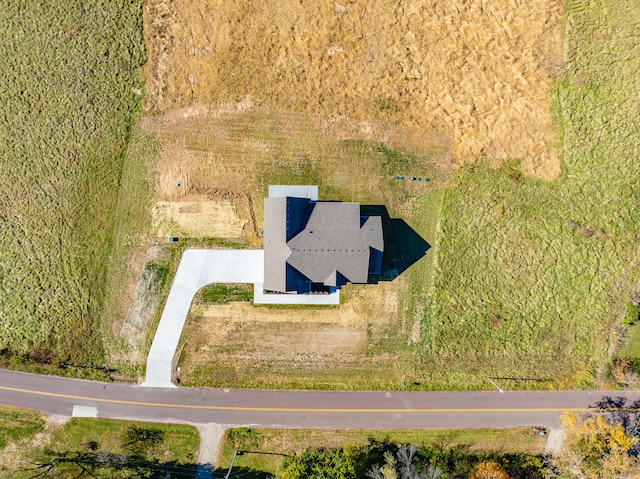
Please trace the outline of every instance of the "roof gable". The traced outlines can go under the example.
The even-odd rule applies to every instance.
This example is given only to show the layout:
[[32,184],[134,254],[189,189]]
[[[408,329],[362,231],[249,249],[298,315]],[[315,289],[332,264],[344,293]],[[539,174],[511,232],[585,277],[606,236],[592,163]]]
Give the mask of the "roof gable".
[[316,202],[306,198],[300,198],[286,197],[286,241],[289,241],[300,233],[306,226],[314,209]]
[[287,262],[306,275],[312,282],[321,283],[327,286],[337,286],[337,273],[341,274],[348,281],[358,283],[366,283],[368,278],[369,256],[369,246],[381,246],[382,238],[381,222],[379,222],[379,242],[373,235],[374,221],[370,224],[365,220],[363,227],[369,224],[366,229],[361,228],[360,208],[358,203],[317,202],[304,229],[287,243],[291,253]]

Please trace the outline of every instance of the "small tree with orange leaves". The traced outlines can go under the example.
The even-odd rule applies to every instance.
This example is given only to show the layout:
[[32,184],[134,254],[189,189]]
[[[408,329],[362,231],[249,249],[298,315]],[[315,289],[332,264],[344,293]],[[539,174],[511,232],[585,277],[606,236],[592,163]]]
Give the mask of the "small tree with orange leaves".
[[504,469],[502,465],[495,461],[492,460],[488,461],[483,461],[475,465],[471,472],[469,479],[511,479],[511,478]]

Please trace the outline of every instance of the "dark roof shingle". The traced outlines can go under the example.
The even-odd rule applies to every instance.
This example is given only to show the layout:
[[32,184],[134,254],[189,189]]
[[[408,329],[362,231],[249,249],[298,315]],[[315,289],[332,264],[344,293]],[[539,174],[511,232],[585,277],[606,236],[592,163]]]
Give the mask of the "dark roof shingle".
[[346,281],[357,283],[366,283],[368,279],[370,248],[383,252],[382,222],[380,217],[367,217],[361,222],[359,203],[319,202],[304,198],[280,198],[265,198],[265,228],[264,233],[265,267],[265,279],[264,286],[266,290],[287,292],[287,264],[308,278],[310,282],[339,287]]

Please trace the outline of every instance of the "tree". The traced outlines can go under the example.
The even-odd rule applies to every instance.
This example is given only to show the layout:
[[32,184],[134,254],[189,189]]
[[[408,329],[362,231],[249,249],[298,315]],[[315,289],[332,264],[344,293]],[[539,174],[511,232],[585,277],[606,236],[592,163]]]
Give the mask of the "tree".
[[286,459],[280,477],[283,479],[323,479],[327,478],[338,479],[355,479],[359,476],[358,472],[360,468],[359,463],[360,451],[356,448],[345,447],[344,449],[334,450],[312,450],[295,457]]
[[384,453],[385,464],[381,466],[377,465],[377,464],[371,467],[367,474],[371,479],[398,479],[398,476],[396,468],[397,463],[396,459],[392,453],[386,450]]
[[597,479],[601,478],[616,479],[628,479],[640,477],[640,461],[631,452],[633,445],[633,438],[627,434],[621,424],[610,422],[602,414],[583,415],[567,414],[562,417],[562,426],[565,437],[563,448],[560,454],[552,456],[550,463],[550,477],[585,479]]
[[425,471],[425,479],[441,479],[443,476],[443,470],[439,468],[440,467],[434,465],[430,465]]
[[502,465],[496,461],[490,460],[488,461],[483,461],[475,465],[470,474],[469,479],[511,479],[510,477],[504,469]]
[[84,477],[117,479],[146,478],[157,477],[161,470],[156,465],[137,457],[100,451],[77,452],[73,451],[57,452],[47,450],[43,461],[33,463],[28,467],[19,471],[28,474],[29,479],[44,478],[58,478],[62,477],[73,479]]
[[442,470],[436,466],[431,466],[424,472],[419,472],[416,468],[414,461],[417,450],[416,446],[404,444],[400,446],[395,456],[390,451],[385,451],[384,456],[385,460],[385,464],[381,466],[375,464],[366,474],[372,479],[439,479],[442,475]]

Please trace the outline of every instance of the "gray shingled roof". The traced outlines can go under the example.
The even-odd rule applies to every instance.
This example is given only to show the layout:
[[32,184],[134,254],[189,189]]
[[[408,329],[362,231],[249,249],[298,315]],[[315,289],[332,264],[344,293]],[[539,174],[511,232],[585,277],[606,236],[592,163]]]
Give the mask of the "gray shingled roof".
[[[361,227],[360,207],[359,203],[317,202],[307,199],[303,208],[299,200],[287,202],[287,198],[266,198],[265,203],[265,228],[264,232],[265,268],[265,276],[264,289],[274,291],[286,292],[286,275],[287,263],[315,283],[321,283],[327,286],[338,286],[338,273],[349,281],[355,283],[366,283],[368,279],[370,248],[384,251],[381,217],[368,217]],[[296,234],[287,241],[287,228],[290,232],[293,226]],[[304,209],[302,218],[298,217]]]
[[274,198],[266,198],[264,202],[264,215],[265,219],[264,238],[264,269],[265,273],[264,284],[264,289],[271,291],[280,291],[284,292],[286,288],[286,261],[292,252],[286,244],[286,209],[287,197],[276,197]]

